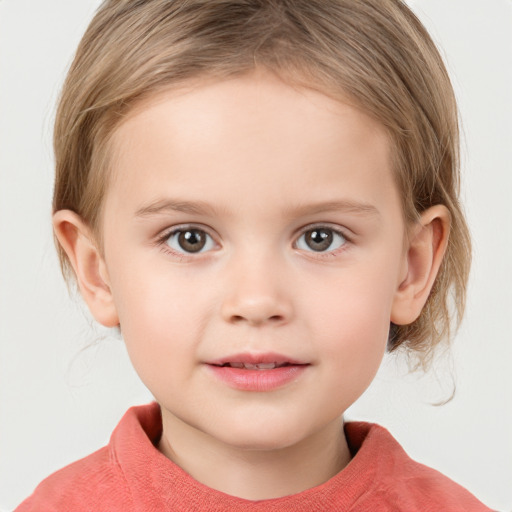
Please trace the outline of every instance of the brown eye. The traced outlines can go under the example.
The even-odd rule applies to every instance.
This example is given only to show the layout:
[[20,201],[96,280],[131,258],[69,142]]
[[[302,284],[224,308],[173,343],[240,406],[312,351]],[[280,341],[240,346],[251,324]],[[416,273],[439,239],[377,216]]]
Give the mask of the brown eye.
[[323,227],[307,230],[297,241],[297,248],[308,251],[321,252],[333,251],[346,243],[346,240],[342,234],[332,229]]
[[177,252],[183,252],[191,254],[203,252],[212,248],[214,244],[210,236],[202,230],[198,229],[181,229],[173,232],[166,241],[167,245]]

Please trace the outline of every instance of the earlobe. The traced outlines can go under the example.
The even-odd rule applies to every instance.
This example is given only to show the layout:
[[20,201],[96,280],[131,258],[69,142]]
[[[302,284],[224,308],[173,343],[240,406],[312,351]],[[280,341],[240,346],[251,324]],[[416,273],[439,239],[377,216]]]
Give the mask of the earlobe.
[[89,228],[78,214],[69,210],[59,210],[53,216],[54,231],[58,240],[68,257],[74,271],[80,291],[92,314],[97,321],[107,327],[113,327],[119,325],[119,320],[113,299],[107,270],[104,259],[99,251]]
[[419,220],[412,228],[405,257],[406,272],[396,291],[392,307],[391,322],[398,325],[407,325],[415,321],[419,316],[428,298],[438,273],[447,247],[450,228],[450,213],[444,205],[436,205],[423,212]]

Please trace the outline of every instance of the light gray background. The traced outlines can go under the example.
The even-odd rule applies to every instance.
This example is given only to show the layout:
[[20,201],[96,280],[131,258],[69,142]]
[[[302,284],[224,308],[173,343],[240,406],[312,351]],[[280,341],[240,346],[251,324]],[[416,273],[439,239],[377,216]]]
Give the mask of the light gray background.
[[[100,337],[77,300],[70,300],[59,272],[50,226],[52,179],[51,127],[56,96],[75,48],[99,1],[95,0],[0,0],[0,509],[11,510],[49,473],[105,445],[114,426],[128,407],[152,399],[133,373],[121,341],[110,336],[83,352],[82,348]],[[512,511],[512,338],[510,323],[512,312],[512,8],[511,0],[417,0],[410,3],[443,49],[459,99],[465,131],[464,168],[464,198],[474,238],[475,255],[466,320],[455,341],[451,359],[440,360],[436,372],[425,377],[407,376],[403,361],[387,358],[377,379],[360,401],[347,414],[347,418],[372,420],[388,427],[412,457],[436,468],[462,484],[492,508]],[[441,408],[429,404],[450,394],[450,373],[454,373],[458,390],[454,400]]]

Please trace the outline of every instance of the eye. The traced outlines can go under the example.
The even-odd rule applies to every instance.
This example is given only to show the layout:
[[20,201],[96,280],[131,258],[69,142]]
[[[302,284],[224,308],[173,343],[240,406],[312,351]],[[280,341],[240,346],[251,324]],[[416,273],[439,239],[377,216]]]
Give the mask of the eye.
[[194,228],[188,229],[181,229],[171,232],[169,236],[166,237],[165,242],[171,249],[177,252],[193,254],[207,251],[214,248],[215,244],[211,236],[203,230]]
[[324,252],[333,251],[343,246],[347,241],[343,234],[333,229],[325,227],[316,227],[303,233],[298,239],[296,244],[297,248],[305,251]]

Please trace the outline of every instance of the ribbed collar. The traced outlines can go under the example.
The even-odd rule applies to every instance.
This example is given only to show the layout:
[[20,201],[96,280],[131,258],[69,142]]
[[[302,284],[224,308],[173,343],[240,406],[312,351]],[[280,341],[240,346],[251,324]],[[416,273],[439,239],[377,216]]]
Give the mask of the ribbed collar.
[[245,500],[211,489],[197,481],[161,453],[156,447],[162,432],[162,423],[159,404],[153,403],[145,406],[131,407],[113,432],[109,446],[111,456],[122,473],[132,497],[136,510],[181,511],[224,512],[228,511],[255,512],[307,512],[333,510],[347,511],[364,495],[371,492],[377,480],[376,474],[392,474],[393,458],[388,455],[393,452],[399,458],[408,457],[399,445],[385,429],[377,425],[359,422],[345,423],[345,433],[353,458],[343,470],[325,483],[297,494],[275,499],[256,501]]

